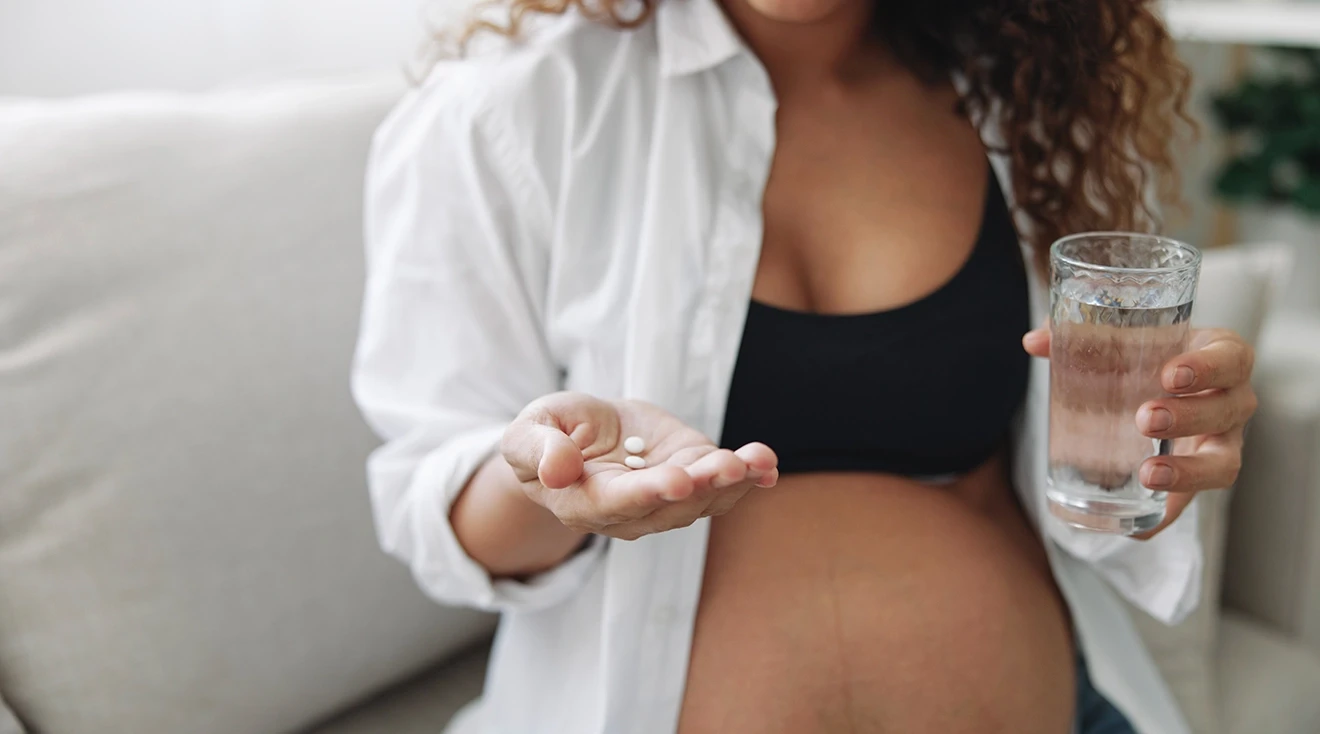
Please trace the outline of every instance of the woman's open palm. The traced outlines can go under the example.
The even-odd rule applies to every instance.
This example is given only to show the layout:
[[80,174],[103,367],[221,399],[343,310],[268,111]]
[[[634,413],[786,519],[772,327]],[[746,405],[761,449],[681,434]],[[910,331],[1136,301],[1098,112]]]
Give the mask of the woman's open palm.
[[[702,517],[724,514],[753,487],[771,487],[778,481],[777,456],[763,444],[753,443],[734,451],[717,447],[709,438],[657,406],[639,401],[606,401],[578,393],[565,392],[546,396],[528,405],[506,431],[501,450],[528,495],[573,529],[627,540],[688,525]],[[624,463],[629,454],[623,443],[633,435],[642,439],[645,448],[638,455],[646,461],[646,468],[632,469]]]

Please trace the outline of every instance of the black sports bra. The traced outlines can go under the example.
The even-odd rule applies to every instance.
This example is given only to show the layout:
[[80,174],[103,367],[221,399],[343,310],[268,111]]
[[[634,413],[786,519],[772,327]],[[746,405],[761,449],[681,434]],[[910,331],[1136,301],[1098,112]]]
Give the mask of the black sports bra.
[[1020,343],[1029,324],[1027,282],[1015,227],[993,172],[989,180],[979,236],[967,263],[945,284],[921,300],[891,310],[857,315],[821,315],[751,302],[729,394],[722,445],[733,448],[754,441],[764,442],[778,453],[781,473],[865,471],[931,478],[960,474],[978,467],[999,449],[1026,392],[1029,359]]

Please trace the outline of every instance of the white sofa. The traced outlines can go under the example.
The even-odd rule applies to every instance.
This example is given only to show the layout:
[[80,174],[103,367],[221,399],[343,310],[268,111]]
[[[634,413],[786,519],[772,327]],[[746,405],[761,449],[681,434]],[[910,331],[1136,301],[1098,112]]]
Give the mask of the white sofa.
[[[375,443],[349,400],[347,379],[363,276],[359,231],[361,178],[370,133],[403,89],[394,79],[356,79],[189,96],[125,95],[52,102],[0,100],[0,734],[435,734],[454,709],[479,693],[491,618],[434,606],[376,546],[363,478],[363,460]],[[1261,366],[1263,409],[1256,437],[1268,436],[1238,490],[1227,560],[1226,599],[1236,611],[1211,633],[1222,698],[1226,734],[1316,734],[1320,725],[1320,510],[1316,510],[1320,355],[1294,356]],[[1161,662],[1177,676],[1177,648]]]

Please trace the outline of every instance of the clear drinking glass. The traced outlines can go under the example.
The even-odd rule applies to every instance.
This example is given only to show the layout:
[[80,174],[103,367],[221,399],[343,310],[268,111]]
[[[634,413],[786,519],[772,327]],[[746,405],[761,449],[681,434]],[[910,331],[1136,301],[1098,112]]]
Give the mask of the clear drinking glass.
[[1165,395],[1159,376],[1165,363],[1187,349],[1191,313],[1202,259],[1198,250],[1176,240],[1135,233],[1084,233],[1059,239],[1051,248],[1051,386],[1047,498],[1051,513],[1073,526],[1109,533],[1134,534],[1156,527],[1165,515],[1165,493],[1143,487],[1138,470],[1146,457],[1169,454],[1170,442],[1143,437],[1134,419],[1143,402]]

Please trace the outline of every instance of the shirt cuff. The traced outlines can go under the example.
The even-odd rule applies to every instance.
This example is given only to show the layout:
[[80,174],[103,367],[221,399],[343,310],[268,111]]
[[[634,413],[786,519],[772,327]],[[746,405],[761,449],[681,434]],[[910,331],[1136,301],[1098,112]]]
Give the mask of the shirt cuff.
[[520,580],[506,579],[493,580],[488,572],[470,557],[459,542],[449,519],[451,506],[476,470],[496,452],[506,427],[502,424],[473,430],[453,438],[422,461],[413,479],[419,501],[412,528],[416,553],[410,565],[415,579],[424,592],[441,603],[468,606],[490,611],[528,611],[549,608],[567,600],[581,588],[599,564],[607,546],[606,537],[594,536],[576,554],[550,570]]

